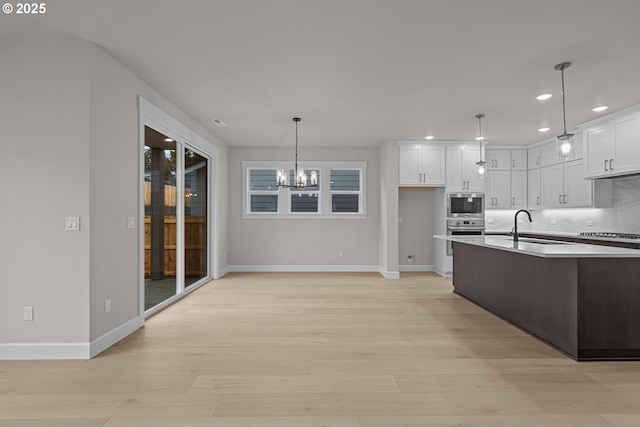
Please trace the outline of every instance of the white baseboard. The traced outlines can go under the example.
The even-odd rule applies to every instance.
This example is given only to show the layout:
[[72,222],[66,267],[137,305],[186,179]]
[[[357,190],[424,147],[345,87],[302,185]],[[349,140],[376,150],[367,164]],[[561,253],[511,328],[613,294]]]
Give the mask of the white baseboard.
[[0,360],[53,360],[76,359],[90,359],[138,329],[143,325],[143,324],[138,316],[90,343],[6,343],[0,344]]
[[368,265],[233,265],[228,267],[229,271],[227,272],[379,272],[378,266]]
[[452,275],[453,275],[451,271],[444,271],[440,269],[436,268],[435,267],[433,271],[441,276],[446,277],[452,277]]
[[111,346],[132,333],[144,325],[144,323],[140,317],[135,317],[129,321],[110,331],[90,343],[90,358],[94,357]]
[[434,266],[432,265],[400,265],[399,267],[399,271],[401,272],[405,271],[406,272],[433,272],[434,270]]
[[218,279],[224,276],[233,271],[232,268],[232,266],[227,266],[219,270],[218,275],[213,279]]
[[90,348],[89,343],[5,343],[0,345],[0,360],[37,360],[60,359],[90,359]]
[[400,275],[399,271],[389,271],[380,266],[378,266],[378,271],[384,278],[389,279],[399,279]]

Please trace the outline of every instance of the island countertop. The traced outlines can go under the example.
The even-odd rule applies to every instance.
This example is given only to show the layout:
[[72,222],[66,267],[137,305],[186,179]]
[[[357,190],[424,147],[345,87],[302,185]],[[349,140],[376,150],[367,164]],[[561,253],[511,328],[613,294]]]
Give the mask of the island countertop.
[[435,235],[434,238],[442,239],[450,241],[506,251],[545,258],[640,258],[640,250],[597,245],[586,244],[521,237],[515,245],[511,236],[491,235],[478,236],[474,235],[467,236],[455,235]]

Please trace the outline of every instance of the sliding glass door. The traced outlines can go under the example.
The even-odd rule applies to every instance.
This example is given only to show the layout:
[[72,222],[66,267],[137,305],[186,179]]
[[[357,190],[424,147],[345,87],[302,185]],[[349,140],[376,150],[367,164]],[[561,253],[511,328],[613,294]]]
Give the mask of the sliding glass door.
[[185,288],[197,283],[208,275],[207,249],[208,245],[207,233],[208,225],[208,159],[191,149],[185,149],[184,160],[184,284]]
[[144,168],[144,279],[144,308],[145,312],[162,307],[168,301],[209,277],[208,248],[208,203],[209,159],[192,149],[145,125]]

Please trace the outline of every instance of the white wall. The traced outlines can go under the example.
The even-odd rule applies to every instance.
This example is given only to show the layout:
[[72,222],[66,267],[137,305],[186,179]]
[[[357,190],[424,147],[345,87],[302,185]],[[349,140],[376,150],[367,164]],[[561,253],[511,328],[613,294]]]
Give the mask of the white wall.
[[[0,343],[87,342],[89,337],[89,171],[89,76],[86,58],[88,45],[72,40],[36,42],[0,42],[0,143],[2,147],[0,228]],[[81,230],[76,232],[64,232],[65,216],[81,216]],[[34,322],[23,321],[24,306],[34,307]]]
[[[0,260],[0,358],[23,352],[28,357],[47,357],[47,351],[57,348],[54,357],[73,357],[99,338],[135,321],[139,314],[139,252],[138,229],[126,229],[126,216],[139,217],[139,139],[137,96],[141,95],[218,147],[223,182],[219,183],[221,197],[226,197],[226,147],[190,120],[185,114],[103,51],[90,43],[70,38],[0,44],[1,67],[0,74],[0,140],[3,148],[2,191],[3,208],[0,212]],[[220,243],[215,255],[221,269],[226,265],[223,254],[229,250],[224,198],[220,218]],[[64,231],[65,216],[80,216],[82,229],[76,232]],[[24,306],[34,306],[36,319],[32,322],[22,320]],[[103,306],[107,298],[112,299],[112,312],[106,313]]]
[[380,146],[379,150],[380,168],[380,174],[378,178],[380,189],[380,221],[379,226],[380,234],[380,238],[378,242],[378,254],[380,270],[383,275],[388,278],[399,278],[399,264],[398,259],[399,249],[398,206],[398,147],[397,142],[389,141]]
[[[378,252],[379,196],[380,190],[377,178],[379,174],[378,149],[355,149],[332,148],[326,149],[304,148],[304,160],[326,161],[324,160],[367,161],[367,219],[242,219],[242,161],[293,160],[294,146],[286,148],[242,148],[230,147],[229,152],[229,205],[231,242],[230,263],[235,270],[250,269],[260,270],[278,268],[273,266],[336,266],[336,269],[354,267],[376,270],[378,265]],[[339,257],[339,251],[343,251],[343,256]]]
[[[433,226],[432,222],[433,212],[433,206],[432,199],[434,190],[429,188],[399,188],[399,217],[403,219],[399,224],[399,262],[401,270],[430,271],[433,267],[432,247],[433,243]],[[409,255],[414,255],[414,262],[408,262]]]

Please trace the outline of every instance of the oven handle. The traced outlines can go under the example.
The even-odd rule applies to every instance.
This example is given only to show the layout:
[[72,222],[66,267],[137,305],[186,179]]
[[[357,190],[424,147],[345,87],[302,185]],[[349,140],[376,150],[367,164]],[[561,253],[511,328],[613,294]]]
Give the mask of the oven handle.
[[467,227],[447,227],[448,230],[453,231],[485,231],[485,228],[479,227],[473,227],[475,228]]

